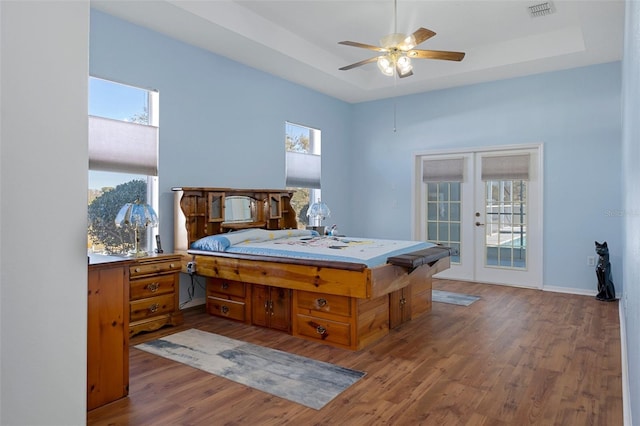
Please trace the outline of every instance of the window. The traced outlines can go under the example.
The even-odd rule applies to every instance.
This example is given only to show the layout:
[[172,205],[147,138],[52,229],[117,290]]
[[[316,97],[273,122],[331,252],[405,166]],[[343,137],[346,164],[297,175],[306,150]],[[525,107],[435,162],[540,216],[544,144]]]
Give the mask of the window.
[[[133,251],[135,240],[134,231],[115,227],[115,216],[124,204],[137,201],[148,203],[157,211],[157,193],[158,93],[156,92],[97,78],[89,77],[89,151],[88,224],[88,250],[95,253],[114,254],[121,254]],[[153,237],[157,232],[157,228],[150,228],[140,234],[140,248],[150,252]]]
[[298,214],[298,228],[304,228],[308,223],[307,211],[311,202],[321,198],[321,134],[320,130],[286,122],[285,127],[286,171],[286,187],[296,191],[291,202],[293,208]]
[[426,240],[433,243],[443,245],[452,248],[453,252],[450,259],[452,263],[460,263],[461,222],[461,182],[457,181],[453,182],[444,182],[426,182],[426,187],[427,193],[426,200],[427,222],[426,230],[427,232]]
[[461,157],[451,158],[426,159],[422,160],[422,179],[426,192],[426,240],[452,248],[451,263],[460,263],[461,231],[461,184],[464,180],[464,159]]

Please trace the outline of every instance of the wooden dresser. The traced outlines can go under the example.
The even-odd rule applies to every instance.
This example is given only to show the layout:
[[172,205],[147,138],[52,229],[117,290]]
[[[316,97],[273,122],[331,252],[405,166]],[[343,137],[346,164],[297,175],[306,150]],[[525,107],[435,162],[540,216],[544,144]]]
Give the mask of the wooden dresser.
[[88,271],[88,307],[87,348],[87,411],[129,395],[129,334],[127,329],[129,320],[129,267],[132,261],[116,257],[94,255],[90,257]]
[[179,275],[181,268],[181,256],[173,254],[157,254],[134,259],[129,269],[130,288],[129,297],[130,318],[129,329],[129,335],[132,336],[143,331],[152,331],[167,325],[179,325],[183,323],[183,315],[179,308]]
[[89,259],[88,274],[87,410],[91,410],[128,395],[129,387],[129,337],[139,332],[155,330],[165,325],[182,325],[183,318],[179,308],[179,274],[181,266],[181,256],[172,254],[158,254],[147,257],[137,258],[126,258],[114,256],[91,255]]

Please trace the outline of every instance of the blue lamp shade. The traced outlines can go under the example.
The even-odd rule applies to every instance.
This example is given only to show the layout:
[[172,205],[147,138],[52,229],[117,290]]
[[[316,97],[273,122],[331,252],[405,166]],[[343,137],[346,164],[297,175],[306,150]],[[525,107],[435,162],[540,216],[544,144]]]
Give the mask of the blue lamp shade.
[[137,202],[132,203],[126,203],[120,210],[116,216],[115,223],[117,227],[129,227],[138,230],[151,226],[152,227],[158,225],[158,218],[156,213],[150,205]]
[[330,217],[331,213],[329,207],[324,203],[319,200],[316,202],[311,204],[307,212],[307,216],[314,221],[313,225],[320,226],[323,219]]
[[146,256],[147,252],[139,249],[139,231],[144,230],[148,227],[153,227],[158,225],[158,218],[156,213],[150,205],[137,202],[125,204],[120,210],[116,216],[115,221],[116,227],[133,229],[135,234],[135,246],[134,251],[129,254],[132,256],[137,257]]

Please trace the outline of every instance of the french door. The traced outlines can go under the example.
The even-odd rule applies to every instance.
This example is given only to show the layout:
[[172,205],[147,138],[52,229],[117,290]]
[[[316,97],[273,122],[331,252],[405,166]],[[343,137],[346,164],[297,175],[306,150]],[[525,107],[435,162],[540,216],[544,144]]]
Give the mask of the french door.
[[440,273],[439,277],[479,282],[538,288],[542,288],[542,146],[528,146],[472,151],[441,152],[416,155],[416,176],[414,238],[445,245],[454,249],[450,269]]

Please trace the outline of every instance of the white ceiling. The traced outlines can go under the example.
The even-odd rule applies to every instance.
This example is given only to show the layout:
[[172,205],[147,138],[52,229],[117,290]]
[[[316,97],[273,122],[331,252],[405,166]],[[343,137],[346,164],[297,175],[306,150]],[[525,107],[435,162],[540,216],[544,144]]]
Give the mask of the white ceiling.
[[381,37],[394,31],[394,0],[291,0],[281,1],[259,0],[131,1],[91,0],[92,7],[129,21],[342,100],[353,103],[476,83],[620,60],[623,48],[624,0],[552,1],[555,13],[543,17],[531,18],[527,7],[544,2],[519,0],[485,1],[479,0],[397,1],[397,32],[411,33],[420,27],[428,28],[438,34],[417,47],[423,49],[463,51],[467,54],[462,62],[431,60],[414,60],[414,75],[403,79],[382,76],[374,62],[348,71],[338,71],[340,67],[375,56],[375,52],[337,44],[344,39],[378,46]]

